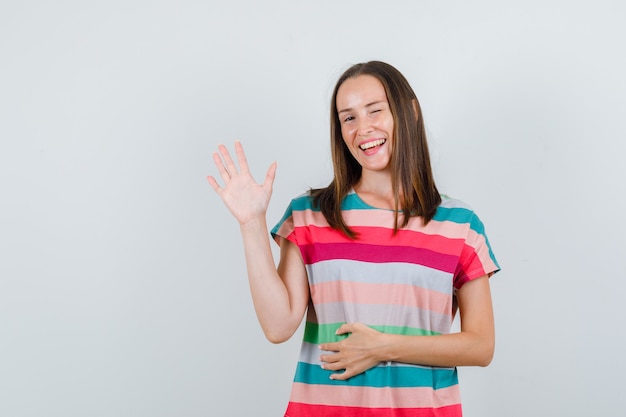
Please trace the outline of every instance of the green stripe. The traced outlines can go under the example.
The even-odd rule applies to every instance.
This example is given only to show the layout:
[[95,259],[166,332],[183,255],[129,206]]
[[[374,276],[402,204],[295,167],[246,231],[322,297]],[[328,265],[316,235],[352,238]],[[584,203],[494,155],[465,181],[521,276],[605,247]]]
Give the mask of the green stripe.
[[[309,343],[316,344],[337,342],[346,338],[350,334],[340,335],[336,335],[336,331],[345,323],[341,323],[319,324],[311,322],[306,322],[304,334],[304,341]],[[440,333],[417,328],[414,328],[402,326],[393,326],[384,325],[380,326],[368,326],[383,333],[392,334],[418,336],[438,335]]]
[[345,385],[349,386],[384,387],[400,388],[405,387],[431,387],[435,389],[446,388],[458,384],[457,372],[455,368],[440,368],[401,366],[377,366],[344,381],[330,379],[330,375],[338,372],[334,371],[323,370],[320,365],[316,365],[299,362],[293,382],[322,385]]

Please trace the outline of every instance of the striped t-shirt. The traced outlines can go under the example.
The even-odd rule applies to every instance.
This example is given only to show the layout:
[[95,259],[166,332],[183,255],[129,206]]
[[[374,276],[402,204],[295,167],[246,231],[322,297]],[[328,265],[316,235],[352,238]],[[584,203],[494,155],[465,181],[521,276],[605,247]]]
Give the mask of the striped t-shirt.
[[332,380],[328,377],[335,372],[321,369],[319,344],[339,341],[346,337],[335,335],[335,331],[344,323],[360,322],[382,332],[406,335],[436,335],[449,333],[455,312],[454,291],[470,280],[499,271],[499,267],[490,247],[481,222],[472,210],[462,202],[442,196],[443,200],[432,220],[425,227],[420,217],[411,218],[408,225],[393,235],[394,211],[375,208],[367,204],[353,191],[346,196],[342,206],[344,222],[359,236],[353,241],[340,231],[331,228],[318,208],[314,207],[310,195],[306,194],[292,200],[284,216],[271,232],[274,238],[284,237],[299,247],[308,275],[310,297],[301,352],[285,417],[389,417],[462,416],[456,368],[443,368],[392,362],[385,362],[345,381]]

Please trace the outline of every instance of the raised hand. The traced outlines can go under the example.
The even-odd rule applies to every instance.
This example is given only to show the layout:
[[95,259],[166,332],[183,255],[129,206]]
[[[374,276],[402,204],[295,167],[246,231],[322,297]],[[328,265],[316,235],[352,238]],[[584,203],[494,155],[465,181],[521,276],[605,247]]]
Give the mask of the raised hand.
[[252,178],[243,148],[239,142],[235,142],[235,151],[239,168],[238,170],[227,149],[224,145],[219,145],[218,150],[212,156],[224,184],[222,188],[213,176],[208,176],[207,178],[212,187],[222,199],[226,206],[239,223],[243,225],[254,219],[265,216],[271,195],[276,169],[276,162],[272,163],[268,169],[263,183],[259,184]]

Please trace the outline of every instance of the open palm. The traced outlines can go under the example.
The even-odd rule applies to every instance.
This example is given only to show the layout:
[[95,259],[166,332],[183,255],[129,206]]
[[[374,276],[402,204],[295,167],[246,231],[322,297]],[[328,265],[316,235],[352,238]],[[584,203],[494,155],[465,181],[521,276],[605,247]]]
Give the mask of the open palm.
[[208,180],[213,188],[222,199],[225,205],[241,225],[261,216],[265,216],[271,195],[276,169],[276,162],[272,163],[267,172],[263,183],[259,184],[255,181],[250,173],[243,147],[239,142],[235,142],[235,151],[239,168],[238,170],[227,149],[224,145],[219,145],[218,150],[212,156],[224,184],[222,188],[214,177],[209,176]]

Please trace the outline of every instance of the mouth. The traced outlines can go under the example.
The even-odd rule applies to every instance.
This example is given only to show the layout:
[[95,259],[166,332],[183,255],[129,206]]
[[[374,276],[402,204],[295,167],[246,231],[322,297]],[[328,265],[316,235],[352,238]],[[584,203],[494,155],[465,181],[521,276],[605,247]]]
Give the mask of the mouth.
[[371,141],[358,145],[360,146],[358,147],[364,151],[383,145],[386,141],[386,139],[378,139],[376,140]]

